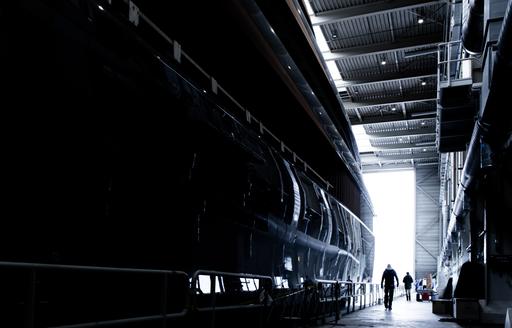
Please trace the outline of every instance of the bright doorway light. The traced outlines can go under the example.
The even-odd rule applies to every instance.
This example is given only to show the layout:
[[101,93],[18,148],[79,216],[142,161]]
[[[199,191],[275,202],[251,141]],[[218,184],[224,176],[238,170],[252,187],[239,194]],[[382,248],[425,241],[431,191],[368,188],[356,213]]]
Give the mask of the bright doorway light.
[[387,264],[391,264],[397,273],[401,285],[407,271],[414,277],[415,207],[415,174],[414,170],[394,171],[370,173],[364,174],[364,180],[370,194],[376,214],[373,226],[376,239],[373,278],[373,282],[379,283]]

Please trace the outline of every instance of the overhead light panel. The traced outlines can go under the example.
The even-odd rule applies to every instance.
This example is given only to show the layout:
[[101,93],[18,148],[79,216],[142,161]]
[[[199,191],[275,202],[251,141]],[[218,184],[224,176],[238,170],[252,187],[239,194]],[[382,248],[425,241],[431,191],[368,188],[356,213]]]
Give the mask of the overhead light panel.
[[387,61],[386,60],[386,56],[384,55],[381,56],[380,64],[382,65],[386,65]]
[[423,24],[424,23],[424,19],[420,17],[419,19],[418,17],[417,23],[419,24]]
[[424,142],[416,143],[416,146],[433,146],[435,143],[435,141],[427,141],[429,142]]
[[413,113],[410,114],[411,117],[417,117],[433,115],[437,114],[437,112],[435,111],[431,111],[429,112]]

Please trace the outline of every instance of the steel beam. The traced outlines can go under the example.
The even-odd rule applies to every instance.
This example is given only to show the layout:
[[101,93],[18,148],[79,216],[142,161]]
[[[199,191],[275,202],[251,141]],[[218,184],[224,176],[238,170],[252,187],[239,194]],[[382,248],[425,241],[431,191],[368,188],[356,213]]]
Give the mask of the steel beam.
[[[411,79],[424,79],[437,77],[437,74],[418,75],[417,73],[413,72],[404,73],[389,75],[385,75],[377,76],[372,79],[355,81],[355,80],[346,81],[342,80],[334,80],[336,87],[340,88],[341,87],[348,87],[362,85],[375,84],[379,83],[388,82],[401,81]],[[434,66],[432,72],[436,71]]]
[[415,8],[428,6],[446,2],[447,1],[415,0],[395,0],[391,1],[387,0],[382,0],[382,1],[370,3],[367,4],[332,10],[316,14],[315,16],[311,16],[311,21],[313,25],[322,25],[335,22],[357,18],[365,17],[380,14],[390,13],[399,10],[410,10]]
[[365,107],[383,106],[388,105],[399,105],[408,103],[421,102],[432,101],[436,101],[438,98],[416,98],[410,97],[412,98],[400,99],[383,99],[370,102],[343,102],[344,107],[347,109],[351,109]]
[[424,46],[437,47],[439,43],[441,43],[443,37],[441,33],[431,34],[432,35],[421,36],[393,42],[381,43],[373,44],[362,46],[341,49],[323,53],[324,58],[326,61],[343,59],[374,54],[372,55],[402,50],[409,50]]
[[436,112],[425,112],[425,114],[420,117],[414,117],[409,114],[404,117],[398,110],[395,114],[391,114],[382,116],[374,116],[366,117],[362,116],[357,108],[355,108],[357,114],[357,121],[353,116],[349,118],[352,125],[369,124],[389,122],[404,121],[415,119],[427,119],[431,118],[436,117]]

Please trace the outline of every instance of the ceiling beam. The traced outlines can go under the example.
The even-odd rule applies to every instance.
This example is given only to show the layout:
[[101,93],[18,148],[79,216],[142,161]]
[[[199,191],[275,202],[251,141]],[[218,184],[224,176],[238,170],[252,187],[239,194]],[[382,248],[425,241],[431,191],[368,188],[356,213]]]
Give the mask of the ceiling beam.
[[435,132],[431,134],[427,134],[421,135],[430,140],[428,141],[420,141],[416,142],[411,139],[411,135],[403,136],[399,136],[392,138],[394,142],[383,143],[378,141],[387,138],[373,138],[375,137],[370,138],[370,143],[373,148],[378,149],[391,149],[414,148],[420,148],[423,146],[430,147],[435,146],[435,136],[436,138]]
[[414,72],[410,72],[407,74],[396,74],[391,77],[390,75],[386,76],[386,75],[377,76],[370,80],[364,81],[363,80],[359,81],[352,81],[334,80],[336,87],[348,87],[360,85],[364,85],[375,84],[384,82],[388,82],[401,81],[411,79],[424,79],[437,77],[437,74],[419,75]]
[[410,38],[393,42],[381,43],[373,44],[362,46],[341,49],[323,53],[324,59],[327,61],[344,59],[354,57],[379,54],[384,53],[402,50],[409,50],[424,46],[435,47],[444,40],[441,32],[428,35]]
[[[377,167],[385,168],[389,168],[391,165],[395,167],[411,167],[411,158],[395,159],[384,158],[378,157],[372,154],[361,158],[361,162],[362,166],[367,168],[370,167],[379,168]],[[414,159],[415,166],[434,165],[438,165],[438,159],[437,155],[432,157],[428,157],[420,159]]]
[[403,136],[411,135],[426,134],[430,134],[435,133],[435,126],[428,126],[430,127],[425,127],[411,128],[403,130],[378,131],[367,133],[369,137],[373,138],[374,137],[382,137]]
[[[390,161],[401,159],[407,160],[409,161],[413,156],[412,154],[408,154],[403,158],[391,158],[393,155],[385,156],[378,156],[372,151],[370,152],[360,153],[360,157],[363,162],[366,160],[366,163],[376,163],[380,160],[383,164]],[[434,157],[438,161],[438,152],[426,152],[416,155],[425,155],[423,156],[415,156],[416,160],[419,158],[424,160],[420,160],[420,162],[424,161],[428,161],[430,160],[434,161]],[[403,155],[394,155],[395,156],[405,156]],[[371,159],[373,161],[367,161]]]
[[[400,149],[409,148],[421,148],[421,146],[418,146],[417,143],[411,142],[412,143],[408,143],[389,145],[372,145],[372,147],[378,150]],[[427,147],[435,146],[435,141],[431,143],[429,143],[429,145]]]
[[395,0],[391,1],[387,0],[382,0],[382,1],[361,5],[348,7],[319,13],[314,16],[311,16],[311,21],[313,25],[321,25],[352,19],[393,12],[399,10],[408,10],[412,9],[446,2],[447,1],[417,0]]
[[[413,168],[410,162],[406,163],[399,163],[397,164],[393,162],[389,162],[383,164],[379,166],[373,163],[369,164],[362,164],[362,172],[365,173],[375,172],[388,171],[395,171]],[[437,162],[433,162],[431,163],[415,163],[415,167],[424,166],[437,166],[438,164]]]
[[429,76],[434,74],[436,69],[434,65],[431,70],[417,70],[400,73],[391,73],[367,77],[363,76],[354,78],[344,79],[334,79],[335,86],[338,88],[338,91],[342,91],[344,90],[339,88],[349,87],[355,85],[376,83],[389,81],[403,79],[409,79],[422,76]]
[[359,110],[356,108],[355,107],[355,111],[357,116],[359,120],[359,122],[362,122],[363,120],[361,115],[360,114]]
[[[389,151],[399,151],[404,149],[408,149],[415,150],[420,152],[423,154],[428,153],[429,155],[432,151],[431,152],[432,147],[435,147],[435,143],[429,146],[417,146],[413,144],[404,144],[408,146],[406,147],[401,147],[398,145],[392,145],[395,147],[384,148],[374,147],[372,144],[372,147],[376,148],[380,148],[375,151],[391,152]],[[421,152],[424,148],[428,150],[424,152]],[[430,158],[432,156],[422,156]],[[407,137],[408,136],[404,137],[407,138]]]
[[438,158],[438,154],[437,150],[435,151],[427,151],[422,153],[410,154],[390,155],[382,154],[378,156],[375,157],[379,159],[379,160],[383,162],[386,160],[397,160],[424,159],[431,159]]
[[387,114],[383,116],[377,116],[363,117],[360,113],[358,109],[356,108],[358,116],[357,115],[357,120],[353,117],[349,117],[352,125],[369,124],[389,122],[402,121],[414,119],[425,118],[425,119],[430,118],[436,117],[436,113],[430,111],[424,113],[427,114],[420,117],[412,116],[409,114],[404,117],[403,114],[397,111],[397,112],[391,114]]
[[383,106],[388,105],[398,105],[410,103],[421,102],[426,102],[437,101],[437,98],[409,97],[411,98],[391,99],[392,98],[386,99],[382,99],[369,102],[353,102],[347,101],[343,102],[344,108],[348,110],[350,109],[365,107]]

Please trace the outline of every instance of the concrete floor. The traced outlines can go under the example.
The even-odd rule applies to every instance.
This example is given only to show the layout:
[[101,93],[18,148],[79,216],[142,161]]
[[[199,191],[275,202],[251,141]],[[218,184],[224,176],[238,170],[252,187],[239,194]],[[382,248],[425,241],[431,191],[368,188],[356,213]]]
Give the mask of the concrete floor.
[[465,327],[469,328],[492,327],[502,327],[502,325],[495,326],[491,325],[471,324],[461,324],[454,322],[438,321],[443,318],[448,319],[452,317],[446,316],[436,315],[432,313],[432,303],[428,302],[405,301],[405,297],[401,297],[393,301],[393,311],[386,311],[383,305],[378,305],[348,314],[343,316],[337,325],[329,324],[321,326],[321,328],[342,327],[352,328],[353,327],[387,327],[420,328],[444,328]]

